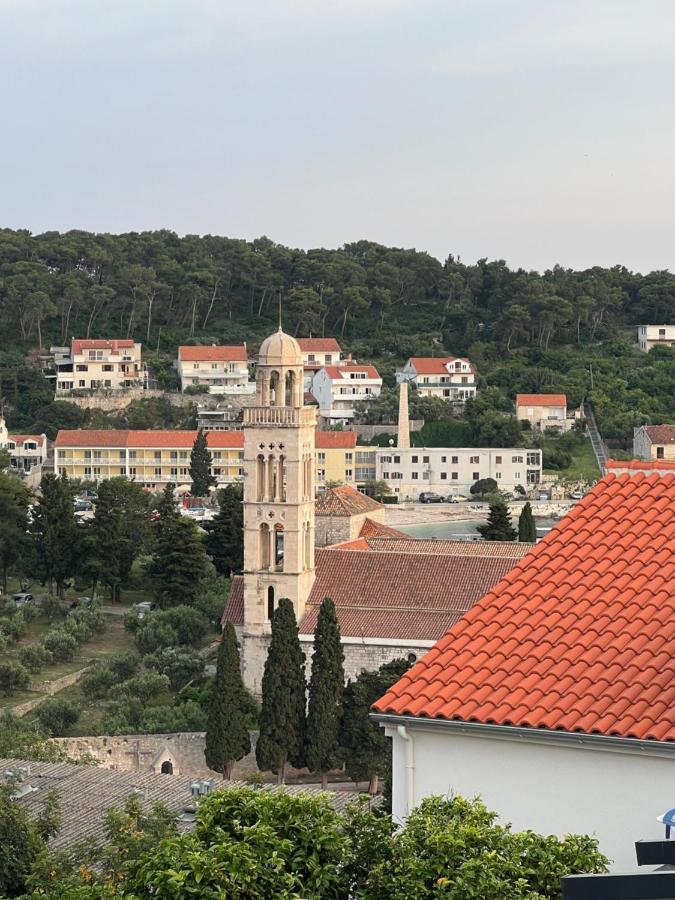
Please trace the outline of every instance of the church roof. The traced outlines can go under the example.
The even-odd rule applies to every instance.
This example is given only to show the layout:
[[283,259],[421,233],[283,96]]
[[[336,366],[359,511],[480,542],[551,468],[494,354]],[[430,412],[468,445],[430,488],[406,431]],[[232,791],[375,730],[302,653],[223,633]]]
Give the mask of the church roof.
[[317,516],[333,516],[346,517],[381,510],[383,505],[349,485],[341,485],[322,492],[316,500],[315,511]]
[[266,338],[262,343],[259,350],[258,361],[259,366],[269,365],[290,366],[302,366],[302,352],[297,340],[284,332],[279,327],[278,331]]

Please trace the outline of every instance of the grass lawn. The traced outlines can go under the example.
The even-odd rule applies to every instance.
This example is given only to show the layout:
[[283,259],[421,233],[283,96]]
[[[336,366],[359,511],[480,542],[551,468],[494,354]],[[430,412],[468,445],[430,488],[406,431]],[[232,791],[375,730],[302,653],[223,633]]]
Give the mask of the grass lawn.
[[[585,438],[577,443],[570,451],[572,458],[570,466],[564,469],[544,469],[544,474],[565,481],[582,481],[590,483],[602,477],[589,439]],[[546,438],[546,448],[555,449],[556,443],[556,438]]]

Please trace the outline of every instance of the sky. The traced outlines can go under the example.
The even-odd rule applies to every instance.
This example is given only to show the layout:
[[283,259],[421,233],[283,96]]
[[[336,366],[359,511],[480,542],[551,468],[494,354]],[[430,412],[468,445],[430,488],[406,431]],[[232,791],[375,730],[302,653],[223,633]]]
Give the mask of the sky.
[[468,263],[485,256],[539,271],[557,263],[575,268],[621,264],[640,272],[675,267],[675,117],[673,113],[675,2],[667,0],[334,0],[0,0],[0,226],[43,231],[77,228],[113,232],[165,228],[184,234],[219,234],[250,239],[263,235],[291,247],[335,247],[360,239],[428,251],[442,260],[450,253]]

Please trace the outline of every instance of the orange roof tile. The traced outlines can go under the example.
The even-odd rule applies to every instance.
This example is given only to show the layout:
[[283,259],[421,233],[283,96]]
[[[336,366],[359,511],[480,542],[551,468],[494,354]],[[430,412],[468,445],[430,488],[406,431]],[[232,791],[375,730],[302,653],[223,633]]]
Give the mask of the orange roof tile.
[[117,352],[121,349],[125,349],[134,348],[135,342],[130,339],[72,339],[71,346],[71,352],[74,354],[79,354],[86,350],[96,350],[94,349],[107,350],[113,352]]
[[339,365],[329,365],[323,366],[329,377],[334,380],[349,380],[348,376],[350,372],[364,373],[367,378],[379,379],[380,375],[375,367],[371,365],[361,365],[352,363]]
[[[466,556],[475,556],[487,558],[496,558],[511,559],[515,561],[522,559],[532,548],[533,544],[524,542],[494,541],[459,541],[436,539],[415,539],[400,531],[395,531],[403,540],[396,544],[397,551],[410,553],[440,555]],[[391,545],[384,535],[368,535],[368,544],[370,549],[377,551],[386,551],[391,549]]]
[[567,405],[566,394],[517,394],[516,399],[516,406],[536,406],[555,407]]
[[[395,540],[406,540],[409,542],[409,536],[398,530],[379,522],[366,517],[361,528],[359,538],[375,539],[373,538],[382,539],[377,542],[385,545],[388,541]],[[366,549],[371,549],[370,543],[366,542]]]
[[332,516],[347,517],[384,509],[382,504],[359,491],[351,485],[340,485],[320,493],[315,504],[316,515],[323,516]]
[[452,363],[459,361],[468,363],[471,372],[475,372],[475,368],[467,358],[461,357],[447,356],[445,357],[413,357],[409,361],[414,367],[418,375],[447,375],[448,371],[446,367],[448,363]]
[[[191,448],[198,432],[194,430],[179,431],[175,430],[83,430],[59,430],[55,442],[55,447],[74,447],[153,448]],[[232,448],[243,448],[244,443],[243,432],[233,431],[205,431],[208,446],[213,449]]]
[[184,361],[247,361],[247,350],[245,345],[222,345],[220,346],[211,345],[207,346],[180,346],[178,349],[180,359]]
[[296,338],[302,352],[334,352],[339,353],[341,349],[339,344],[335,338]]
[[317,431],[315,435],[315,445],[316,449],[350,449],[356,447],[357,437],[356,432],[350,431]]
[[22,444],[26,441],[34,441],[39,444],[42,443],[46,436],[43,434],[39,435],[21,434],[9,434],[8,436],[9,440],[13,441],[17,444]]
[[374,706],[376,712],[642,739],[675,741],[675,664],[672,653],[675,631],[675,476],[638,473],[606,476],[491,590]]
[[664,471],[675,470],[675,461],[661,460],[650,460],[648,461],[635,459],[626,461],[618,460],[608,460],[605,465],[606,469],[617,473],[616,470],[631,471]]
[[652,443],[663,444],[675,443],[675,425],[671,424],[662,424],[658,425],[648,425],[643,427],[649,438]]

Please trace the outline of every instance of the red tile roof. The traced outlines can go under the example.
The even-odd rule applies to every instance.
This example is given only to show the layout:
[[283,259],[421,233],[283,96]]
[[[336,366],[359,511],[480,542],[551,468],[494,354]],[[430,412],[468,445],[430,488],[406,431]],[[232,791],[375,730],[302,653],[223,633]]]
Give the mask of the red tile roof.
[[317,431],[315,435],[315,445],[316,449],[351,449],[356,446],[357,438],[356,432],[350,431]]
[[178,349],[180,359],[184,361],[238,361],[247,362],[247,350],[245,345],[223,345],[219,346],[212,345],[208,346],[180,346]]
[[675,425],[669,424],[663,424],[659,425],[652,425],[644,426],[645,431],[649,437],[652,443],[661,444],[675,443]]
[[232,579],[231,587],[221,621],[223,624],[229,620],[235,625],[244,625],[244,579],[242,575],[234,575]]
[[300,627],[302,633],[313,633],[319,607],[325,597],[330,596],[335,602],[341,631],[344,636],[414,640],[434,640],[440,637],[442,628],[455,621],[465,612],[514,565],[514,561],[507,559],[414,554],[395,551],[398,541],[391,541],[392,551],[375,553],[358,550],[323,548],[316,551],[316,577]]
[[[378,543],[385,544],[392,540],[407,540],[409,536],[404,533],[382,523],[366,518],[363,523],[359,536],[361,538],[373,539],[378,538]],[[366,549],[371,549],[371,544],[366,542]],[[390,549],[392,544],[389,544]]]
[[339,344],[335,338],[296,338],[302,352],[325,352],[330,353],[334,352],[339,353],[341,349]]
[[316,500],[315,507],[316,515],[347,517],[384,509],[383,505],[359,491],[355,487],[348,485],[341,485],[320,493]]
[[9,439],[17,444],[22,444],[26,441],[34,441],[40,445],[46,437],[44,434],[39,435],[19,434],[9,434],[8,437]]
[[349,380],[348,376],[350,372],[364,373],[367,378],[375,379],[379,379],[380,375],[375,367],[371,365],[347,364],[341,365],[329,365],[323,366],[329,377],[334,380]]
[[[415,539],[402,532],[396,532],[404,539],[396,544],[396,551],[410,553],[472,557],[510,559],[516,561],[521,560],[535,545],[530,543],[489,541],[463,541],[420,539]],[[368,537],[369,549],[377,551],[386,551],[391,549],[391,545],[388,539],[375,535]]]
[[450,356],[444,357],[413,357],[409,361],[414,367],[417,375],[448,375],[449,373],[446,367],[448,363],[452,363],[459,361],[469,363],[470,371],[475,373],[475,368],[467,358]]
[[617,474],[621,471],[663,472],[666,473],[670,470],[675,471],[675,461],[663,460],[653,460],[645,461],[636,459],[627,461],[615,460],[608,460],[605,465],[606,469]]
[[[192,448],[198,432],[194,430],[179,431],[175,430],[59,430],[55,442],[55,447],[72,447],[157,448]],[[208,446],[212,449],[233,448],[243,448],[244,444],[243,432],[231,431],[205,431]]]
[[107,350],[115,353],[122,349],[127,349],[135,347],[135,342],[130,339],[73,339],[71,343],[71,352],[74,354],[79,354],[86,350]]
[[376,712],[663,741],[675,741],[675,666],[672,649],[675,638],[675,476],[638,473],[606,476],[479,602],[374,706]]
[[566,394],[517,394],[516,399],[516,406],[531,406],[558,407],[567,405]]

